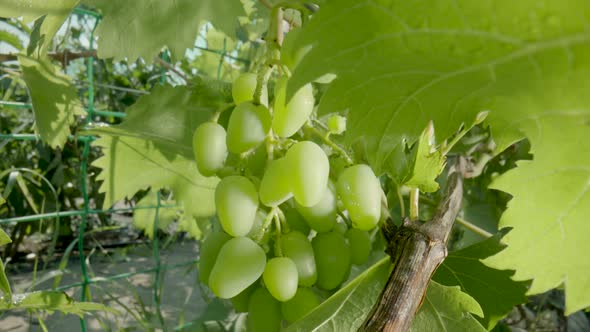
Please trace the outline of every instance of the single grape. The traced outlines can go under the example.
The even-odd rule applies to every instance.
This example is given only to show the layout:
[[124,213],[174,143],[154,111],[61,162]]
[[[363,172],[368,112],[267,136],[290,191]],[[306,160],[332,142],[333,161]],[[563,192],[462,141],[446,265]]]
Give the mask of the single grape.
[[236,311],[237,312],[248,312],[248,307],[250,298],[253,292],[259,287],[258,283],[255,282],[237,295],[231,298],[230,300]]
[[281,303],[281,310],[284,318],[290,323],[292,323],[302,318],[318,306],[321,302],[318,296],[309,288],[303,287],[299,287],[294,297],[290,300]]
[[299,281],[298,282],[300,286],[311,286],[315,284],[317,279],[317,274],[316,265],[313,248],[306,236],[299,232],[293,231],[286,234],[283,234],[280,239],[280,246],[283,256],[292,259],[297,268]]
[[318,233],[327,232],[333,229],[337,221],[337,200],[334,185],[330,182],[328,186],[325,190],[324,195],[318,203],[310,207],[306,207],[296,202],[295,203],[297,211],[303,216],[308,225]]
[[268,261],[263,274],[264,284],[273,297],[282,302],[289,300],[294,296],[297,290],[298,280],[298,272],[295,263],[289,257],[275,257]]
[[348,275],[351,268],[350,249],[343,234],[336,232],[330,232],[326,233],[319,233],[312,240],[312,244],[316,260],[317,272],[318,276],[317,281],[317,286],[326,290],[331,290],[336,288],[343,282]]
[[328,185],[329,167],[329,161],[324,151],[316,144],[310,141],[302,141],[293,145],[288,151],[285,158],[287,159],[290,170],[292,190],[296,202],[303,206],[308,207],[315,205],[324,197],[325,191]]
[[200,173],[205,176],[210,176],[215,175],[216,172],[223,167],[228,153],[226,142],[226,132],[224,128],[218,124],[213,122],[207,122],[198,126],[193,135],[193,150],[197,167]]
[[297,231],[305,235],[309,234],[310,228],[308,224],[300,214],[295,208],[288,208],[284,210],[285,217],[289,226],[293,231]]
[[[241,73],[235,80],[232,85],[232,96],[234,101],[236,105],[246,101],[250,101],[253,100],[253,97],[257,83],[257,75],[254,73]],[[268,106],[268,96],[267,89],[263,87],[261,98],[261,104]]]
[[331,134],[342,134],[346,129],[346,118],[338,115],[333,115],[328,118],[327,123],[328,128]]
[[271,122],[270,114],[268,108],[262,105],[255,105],[250,102],[244,102],[237,105],[234,109],[228,123],[226,142],[230,152],[237,154],[242,153],[254,148],[263,142],[270,130]]
[[234,297],[251,285],[261,276],[264,270],[266,262],[266,255],[263,249],[252,240],[246,237],[237,237],[228,241],[221,249],[219,253],[215,264],[210,274],[209,281],[209,286],[215,295],[221,298],[226,299]]
[[206,285],[208,285],[209,277],[215,263],[218,255],[221,249],[225,243],[231,239],[231,236],[224,232],[220,231],[218,232],[212,232],[205,238],[200,247],[200,250],[198,266],[199,277],[200,281]]
[[289,137],[293,135],[305,124],[313,110],[314,106],[313,86],[309,83],[300,88],[292,97],[289,102],[285,105],[286,99],[287,77],[282,77],[277,83],[275,90],[274,110],[273,117],[272,126],[274,133],[281,137]]
[[250,297],[248,308],[247,331],[250,332],[278,332],[281,328],[282,318],[280,302],[275,299],[265,288],[259,288],[254,291]]
[[350,167],[341,172],[337,184],[337,190],[344,206],[347,210],[354,227],[363,230],[369,230],[375,227],[380,219],[381,209],[381,189],[379,181],[369,166],[360,164]]
[[260,201],[266,206],[273,207],[280,205],[291,197],[292,197],[291,186],[289,171],[289,165],[286,159],[284,158],[274,160],[271,162],[262,178],[259,190]]
[[351,252],[351,263],[357,265],[361,265],[365,263],[368,259],[371,252],[372,246],[370,235],[367,231],[362,231],[355,228],[351,228],[345,233],[345,237],[348,239]]
[[348,228],[348,226],[343,222],[338,222],[334,227],[334,231],[339,233],[344,234],[347,232]]
[[258,194],[253,183],[245,177],[241,176],[229,176],[222,179],[218,184],[215,191],[215,202],[218,216],[223,229],[229,234],[233,236],[244,236],[248,234],[251,229],[255,219],[258,206]]

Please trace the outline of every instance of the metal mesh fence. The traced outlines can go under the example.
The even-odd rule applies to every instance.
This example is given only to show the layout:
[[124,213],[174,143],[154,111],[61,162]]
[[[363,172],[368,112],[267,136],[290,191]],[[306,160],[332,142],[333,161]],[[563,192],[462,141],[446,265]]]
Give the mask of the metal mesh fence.
[[[82,145],[80,158],[79,181],[83,200],[82,209],[64,210],[54,212],[29,215],[0,219],[0,226],[11,225],[26,222],[56,219],[59,223],[59,218],[70,217],[80,217],[80,222],[76,238],[70,245],[69,251],[77,246],[82,280],[66,285],[54,287],[54,290],[62,291],[74,289],[79,289],[79,301],[86,301],[92,300],[89,286],[98,283],[106,283],[144,273],[153,273],[152,290],[152,297],[154,309],[161,326],[165,326],[160,307],[161,303],[162,275],[164,271],[183,268],[196,263],[195,259],[175,264],[163,264],[160,255],[161,245],[158,236],[154,236],[151,243],[153,266],[143,269],[97,278],[92,278],[88,270],[87,256],[85,252],[85,243],[88,225],[93,220],[89,217],[93,215],[132,212],[138,209],[151,209],[155,210],[153,226],[155,235],[159,227],[159,210],[171,205],[161,204],[160,192],[157,196],[157,204],[152,206],[144,206],[117,208],[106,210],[92,208],[90,202],[88,184],[91,180],[88,173],[89,159],[90,150],[95,137],[89,136],[72,136],[68,138]],[[85,120],[87,125],[97,116],[119,118],[123,118],[127,115],[122,112],[115,112],[95,109],[95,88],[97,84],[94,71],[94,56],[85,57],[86,65],[86,81],[87,95]],[[101,14],[81,8],[76,8],[73,13],[93,18],[94,21],[89,39],[90,43],[88,52],[94,49],[95,31],[101,19]],[[225,49],[215,50],[204,47],[195,46],[195,48],[205,52],[211,52],[220,55],[220,60],[217,73],[219,79],[223,63],[227,58],[247,64],[249,60],[233,56]],[[25,134],[13,133],[11,134],[0,134],[0,140],[36,141],[40,138],[33,134]],[[2,102],[1,107],[17,109],[31,109],[31,104],[12,102]],[[87,318],[82,317],[80,321],[81,331],[87,331]],[[189,322],[171,328],[174,330],[181,330],[188,327],[193,323]],[[164,83],[166,68],[162,67],[163,75],[160,76],[160,83]],[[161,58],[165,61],[170,61],[164,53]]]

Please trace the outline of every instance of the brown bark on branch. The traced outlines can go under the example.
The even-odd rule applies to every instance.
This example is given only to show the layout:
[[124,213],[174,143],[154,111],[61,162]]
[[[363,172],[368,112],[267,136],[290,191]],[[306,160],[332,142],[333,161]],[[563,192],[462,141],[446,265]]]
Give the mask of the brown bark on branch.
[[408,331],[417,312],[424,298],[429,282],[436,269],[447,256],[446,244],[456,217],[460,209],[463,193],[463,179],[466,161],[461,156],[449,169],[447,189],[445,196],[437,208],[437,212],[432,220],[426,222],[405,220],[400,228],[396,226],[388,219],[382,229],[387,242],[387,252],[391,258],[394,268],[390,275],[389,279],[375,306],[360,330],[364,332],[401,332]]

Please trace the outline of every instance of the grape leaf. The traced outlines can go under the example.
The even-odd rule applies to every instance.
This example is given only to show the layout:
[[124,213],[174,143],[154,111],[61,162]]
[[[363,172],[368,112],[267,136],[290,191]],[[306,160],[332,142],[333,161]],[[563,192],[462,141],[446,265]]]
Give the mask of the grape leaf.
[[[362,151],[377,173],[387,172],[396,178],[404,178],[404,174],[396,174],[395,163],[405,144],[413,144],[429,121],[433,121],[439,142],[446,139],[463,123],[471,123],[479,112],[489,110],[493,133],[502,147],[521,137],[515,117],[540,111],[539,105],[561,106],[565,109],[586,109],[590,103],[588,91],[590,35],[586,19],[590,14],[590,2],[583,0],[551,0],[495,1],[443,0],[434,2],[398,0],[343,0],[327,2],[302,29],[295,41],[298,49],[311,45],[311,49],[296,67],[288,88],[289,96],[306,83],[328,73],[337,75],[320,101],[319,113],[347,112],[349,126],[346,135],[346,142]],[[510,128],[497,127],[502,123],[513,123]]]
[[434,147],[434,128],[431,122],[423,132],[420,137],[415,148],[412,165],[413,164],[412,170],[407,180],[403,181],[403,184],[410,187],[417,188],[421,191],[426,192],[434,192],[439,189],[439,185],[436,181],[437,176],[441,173],[445,166],[446,157],[442,154],[440,150]]
[[566,300],[566,315],[590,306],[590,261],[581,257],[582,253],[590,251],[590,243],[586,237],[590,232],[590,224],[588,218],[590,211],[590,115],[579,112],[556,112],[552,114],[532,115],[525,121],[521,121],[520,127],[531,140],[531,152],[534,157],[533,161],[520,161],[517,168],[511,170],[495,179],[490,187],[511,193],[513,197],[500,220],[500,227],[514,227],[502,240],[508,247],[499,253],[486,259],[485,264],[498,269],[512,269],[517,270],[513,278],[519,280],[533,279],[529,294],[541,293],[563,284],[565,288]]
[[[284,332],[339,331],[355,331],[361,326],[380,294],[389,276],[391,269],[389,257],[385,257],[342,288],[305,317],[286,328]],[[455,331],[486,331],[470,313],[482,315],[481,309],[475,300],[460,291],[459,287],[447,287],[431,281],[423,305],[416,316],[411,330],[420,332]]]
[[34,59],[30,57],[19,55],[18,59],[23,72],[24,78],[28,88],[35,117],[36,128],[42,140],[52,147],[63,147],[70,133],[70,125],[74,123],[76,115],[84,114],[83,109],[76,90],[73,86],[70,77],[59,72],[59,68],[46,59]]
[[199,174],[194,159],[192,149],[192,134],[198,125],[210,118],[211,114],[224,102],[224,98],[212,84],[202,83],[193,88],[162,86],[155,87],[149,95],[143,96],[128,109],[128,115],[123,123],[117,126],[92,128],[89,133],[102,135],[94,144],[103,148],[104,156],[94,161],[94,166],[101,168],[103,172],[96,178],[103,181],[100,190],[106,193],[104,205],[107,208],[117,201],[149,187],[155,190],[162,188],[169,188],[173,190],[175,200],[184,206],[184,213],[198,217],[211,216],[215,211],[213,195],[215,187],[219,179],[215,177],[205,177]]
[[0,17],[22,17],[25,23],[32,22],[44,16],[39,32],[39,37],[44,41],[39,48],[41,55],[45,54],[52,38],[59,29],[74,7],[78,4],[79,0],[54,0],[50,1],[42,0],[3,0],[0,4]]
[[480,321],[489,331],[502,318],[508,314],[515,305],[526,302],[527,299],[525,295],[528,283],[511,281],[512,272],[496,270],[488,267],[480,261],[497,253],[505,247],[499,243],[500,235],[493,237],[449,254],[433,276],[433,280],[446,286],[460,286],[462,291],[466,293],[479,303],[484,315]]
[[431,280],[422,306],[414,319],[410,331],[419,332],[433,331],[458,332],[466,332],[487,331],[472,315],[484,316],[479,303],[467,294],[462,292],[459,287],[445,286],[439,284]]
[[66,293],[57,291],[39,291],[35,292],[20,294],[13,294],[11,301],[0,301],[0,311],[11,309],[31,309],[51,311],[60,311],[67,314],[75,314],[81,317],[86,313],[92,311],[102,311],[114,313],[118,313],[113,309],[98,303],[88,302],[76,302],[69,296]]
[[[157,191],[150,191],[147,195],[140,200],[136,205],[136,209],[133,215],[133,222],[134,226],[144,231],[148,238],[152,239],[154,234],[154,225],[156,218],[156,207],[158,203],[157,195]],[[178,210],[176,207],[162,206],[163,205],[172,205],[176,203],[173,201],[161,199],[159,208],[158,209],[158,228],[164,230],[178,217]]]
[[209,20],[218,29],[230,36],[234,36],[238,23],[238,17],[246,15],[242,3],[238,0],[187,0],[167,1],[153,0],[131,1],[92,0],[86,2],[100,9],[103,14],[103,19],[98,27],[97,32],[100,42],[97,55],[102,58],[114,57],[116,61],[126,57],[132,62],[140,56],[150,63],[163,47],[167,46],[175,58],[182,58],[187,48],[193,48],[198,33],[202,24]]

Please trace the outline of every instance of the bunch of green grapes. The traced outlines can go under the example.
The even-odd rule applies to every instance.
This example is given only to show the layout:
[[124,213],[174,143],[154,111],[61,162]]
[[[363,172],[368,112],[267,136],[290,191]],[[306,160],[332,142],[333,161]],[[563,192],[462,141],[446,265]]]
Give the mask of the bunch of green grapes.
[[[200,280],[219,298],[230,299],[237,312],[248,312],[248,328],[252,331],[277,331],[284,325],[300,319],[321,303],[323,295],[336,291],[349,277],[352,264],[361,265],[367,261],[372,249],[372,235],[381,218],[381,185],[371,168],[364,164],[350,165],[344,169],[330,168],[331,159],[322,147],[322,141],[314,141],[301,130],[312,114],[315,102],[311,83],[303,87],[285,104],[287,78],[278,78],[272,106],[269,111],[267,95],[264,90],[258,104],[253,101],[258,75],[248,73],[242,75],[234,82],[232,94],[236,104],[225,127],[216,122],[203,123],[195,130],[193,144],[197,167],[203,175],[221,177],[214,193],[219,229],[210,233],[202,242],[199,265]],[[340,116],[329,120],[325,128],[332,133],[342,133],[345,122]],[[262,149],[264,158],[260,173],[253,169],[252,162]]]

